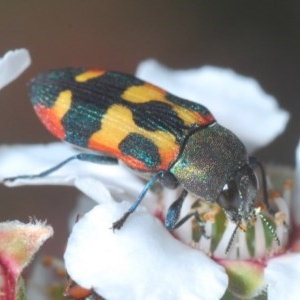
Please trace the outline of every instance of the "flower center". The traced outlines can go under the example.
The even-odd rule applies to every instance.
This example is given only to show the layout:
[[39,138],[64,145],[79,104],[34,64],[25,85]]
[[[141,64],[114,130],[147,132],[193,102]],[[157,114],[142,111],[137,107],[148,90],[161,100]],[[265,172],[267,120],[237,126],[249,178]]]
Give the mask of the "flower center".
[[281,192],[272,188],[269,192],[269,197],[270,207],[267,209],[263,203],[262,198],[262,193],[259,193],[255,204],[255,217],[247,223],[243,221],[238,225],[230,221],[222,209],[215,203],[210,203],[204,200],[198,200],[193,204],[192,209],[197,211],[204,224],[199,224],[196,219],[192,220],[192,246],[201,250],[218,259],[232,259],[236,260],[255,259],[260,259],[284,252],[289,241],[290,231],[290,210],[289,206],[291,199],[291,181],[287,181],[283,184]]

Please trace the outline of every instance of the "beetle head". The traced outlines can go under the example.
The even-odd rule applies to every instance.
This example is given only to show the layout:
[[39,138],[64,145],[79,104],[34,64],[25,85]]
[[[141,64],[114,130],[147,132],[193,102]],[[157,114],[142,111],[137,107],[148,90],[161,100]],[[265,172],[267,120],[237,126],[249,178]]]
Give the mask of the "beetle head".
[[250,222],[255,216],[255,207],[254,203],[257,192],[258,186],[256,175],[250,165],[246,149],[240,140],[230,131],[224,128],[215,122],[214,124],[206,128],[197,130],[188,137],[179,157],[170,170],[184,188],[198,197],[211,202],[215,202],[220,205],[231,220],[242,227],[242,221]]
[[229,177],[216,201],[224,210],[228,217],[234,222],[238,224],[245,220],[247,224],[248,223],[255,218],[255,211],[254,200],[257,194],[258,184],[256,176],[252,168],[247,164],[246,164],[233,174]]

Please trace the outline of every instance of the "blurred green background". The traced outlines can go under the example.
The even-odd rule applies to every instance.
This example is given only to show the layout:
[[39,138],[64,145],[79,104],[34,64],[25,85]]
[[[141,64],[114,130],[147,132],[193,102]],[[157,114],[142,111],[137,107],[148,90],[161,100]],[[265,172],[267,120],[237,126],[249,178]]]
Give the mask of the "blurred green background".
[[[275,96],[282,107],[291,113],[291,119],[284,134],[270,145],[256,154],[263,162],[294,165],[294,153],[300,134],[299,116],[300,108],[300,1],[207,1],[165,0],[143,1],[139,0],[118,1],[114,0],[64,1],[32,1],[2,0],[0,4],[0,56],[10,49],[22,47],[29,48],[33,61],[31,67],[19,79],[3,89],[0,95],[0,143],[41,143],[55,140],[44,128],[36,118],[28,99],[26,83],[40,71],[68,66],[93,66],[133,73],[140,60],[153,57],[172,68],[189,68],[208,64],[233,69],[238,73],[256,78],[266,92]],[[45,187],[30,187],[11,189],[0,187],[1,208],[0,213],[1,220],[18,218],[27,221],[29,215],[48,219],[56,228],[56,239],[49,243],[60,253],[64,247],[59,248],[58,238],[65,241],[67,233],[66,225],[68,216],[66,212],[74,203],[76,191],[70,188]]]

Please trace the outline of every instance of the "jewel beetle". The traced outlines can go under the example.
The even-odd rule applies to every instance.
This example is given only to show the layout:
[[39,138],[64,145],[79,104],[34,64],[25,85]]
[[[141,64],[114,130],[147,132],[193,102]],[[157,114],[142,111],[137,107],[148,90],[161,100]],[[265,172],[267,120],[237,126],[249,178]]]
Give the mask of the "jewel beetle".
[[179,220],[181,208],[187,193],[192,193],[198,198],[217,203],[222,207],[229,218],[239,227],[244,223],[248,224],[256,218],[255,198],[258,190],[258,182],[255,171],[256,166],[260,169],[262,174],[265,205],[269,206],[264,170],[261,164],[254,158],[248,156],[245,146],[231,131],[219,125],[208,109],[200,104],[179,98],[158,87],[127,74],[99,69],[75,68],[66,68],[42,73],[32,80],[30,87],[31,102],[38,117],[48,130],[58,138],[74,145],[99,152],[99,154],[83,153],[70,157],[58,165],[39,174],[19,176],[5,180],[47,176],[71,160],[75,159],[97,163],[116,164],[122,161],[132,170],[149,180],[136,200],[120,219],[113,223],[112,229],[120,229],[130,214],[134,212],[142,200],[146,192],[158,181],[164,186],[171,188],[182,186],[183,191],[169,208],[165,222],[166,228],[175,229],[192,216],[199,217],[194,212]]

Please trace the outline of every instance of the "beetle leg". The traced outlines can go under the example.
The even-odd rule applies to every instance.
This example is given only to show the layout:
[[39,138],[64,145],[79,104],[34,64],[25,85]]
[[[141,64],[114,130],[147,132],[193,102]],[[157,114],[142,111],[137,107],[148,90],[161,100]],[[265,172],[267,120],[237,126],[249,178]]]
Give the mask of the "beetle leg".
[[226,256],[228,254],[233,244],[234,238],[235,240],[236,235],[241,223],[241,220],[239,220],[231,236],[225,251]]
[[113,223],[112,228],[114,230],[119,229],[117,230],[121,229],[121,228],[129,216],[129,215],[133,213],[142,201],[147,191],[154,185],[156,181],[160,180],[164,175],[165,172],[163,171],[159,171],[161,172],[156,173],[156,175],[150,179],[141,192],[136,200],[130,207],[126,213],[118,220]]
[[[276,212],[270,205],[268,194],[267,187],[266,173],[262,164],[257,159],[253,157],[249,157],[250,165],[253,167],[257,166],[260,169],[262,178],[262,183],[264,199],[264,202],[266,206],[267,211],[273,216],[275,216]],[[278,245],[279,246],[280,245],[280,241],[273,226],[272,226],[262,213],[258,213],[263,222],[266,226]],[[284,220],[283,224],[288,231],[290,229],[286,222]]]
[[254,157],[249,157],[249,162],[251,167],[257,167],[259,168],[261,173],[262,181],[263,194],[264,202],[268,210],[270,210],[269,199],[268,195],[267,186],[266,174],[263,166],[261,162],[260,162]]
[[176,201],[173,202],[168,211],[167,214],[165,221],[165,226],[169,229],[173,230],[177,228],[181,225],[188,219],[192,216],[190,216],[188,215],[178,222],[178,218],[179,219],[182,206],[184,200],[187,195],[188,192],[185,190],[184,189]]
[[[269,197],[267,187],[266,173],[264,168],[261,162],[260,162],[254,157],[249,157],[250,164],[252,167],[256,167],[256,166],[260,169],[262,178],[262,183],[263,193],[264,203],[266,206],[267,211],[272,215],[274,216],[276,212],[270,205]],[[288,226],[289,225],[285,224],[286,228],[288,228]]]
[[96,154],[84,153],[79,153],[79,154],[72,156],[58,164],[40,173],[36,174],[19,175],[19,176],[5,178],[4,177],[3,182],[11,182],[20,179],[31,179],[45,177],[52,173],[56,171],[71,161],[74,160],[86,161],[94,163],[105,164],[118,164],[118,160],[115,158],[108,156],[101,156]]
[[178,221],[180,214],[181,208],[184,200],[187,194],[188,193],[184,190],[179,197],[169,208],[165,222],[166,227],[171,230],[174,230],[178,228],[191,218],[194,217],[196,220],[201,230],[203,236],[207,239],[211,237],[207,235],[205,231],[205,224],[197,211],[192,212],[183,217],[182,219]]

